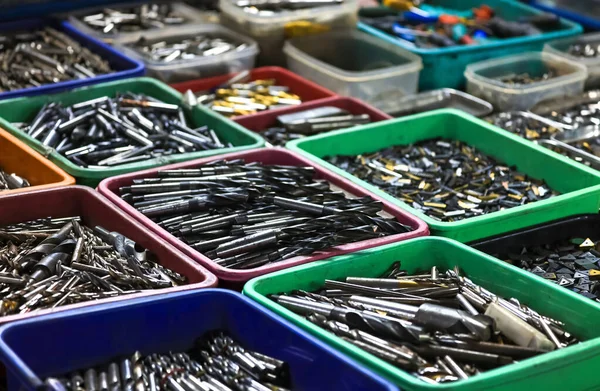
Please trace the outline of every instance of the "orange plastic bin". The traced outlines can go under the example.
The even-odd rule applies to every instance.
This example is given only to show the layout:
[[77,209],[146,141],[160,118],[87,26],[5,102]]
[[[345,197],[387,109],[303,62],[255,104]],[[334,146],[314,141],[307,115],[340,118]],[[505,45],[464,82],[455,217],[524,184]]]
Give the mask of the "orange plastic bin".
[[33,190],[40,190],[50,188],[67,186],[75,184],[75,179],[44,157],[0,127],[0,169],[10,174],[13,173],[28,180],[31,186],[26,188],[10,190],[0,190],[0,194],[4,195]]

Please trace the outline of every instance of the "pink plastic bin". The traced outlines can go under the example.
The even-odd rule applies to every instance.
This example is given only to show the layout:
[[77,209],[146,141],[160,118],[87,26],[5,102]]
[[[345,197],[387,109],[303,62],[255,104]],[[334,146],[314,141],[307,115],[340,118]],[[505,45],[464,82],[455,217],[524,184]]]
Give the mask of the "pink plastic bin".
[[217,286],[217,278],[203,267],[179,251],[109,202],[106,198],[89,188],[80,186],[69,186],[69,187],[35,191],[0,196],[0,225],[4,225],[32,220],[51,216],[55,218],[61,217],[80,216],[86,225],[90,226],[99,225],[111,231],[118,231],[154,253],[161,264],[186,276],[189,282],[187,285],[157,290],[149,290],[138,293],[117,297],[62,306],[53,309],[41,310],[30,313],[0,317],[0,324],[47,314],[104,303],[179,291],[213,287]]
[[[103,180],[98,187],[98,191],[136,219],[215,274],[219,278],[221,286],[237,289],[241,288],[245,282],[255,277],[299,265],[394,242],[429,235],[429,229],[423,221],[411,215],[387,201],[354,184],[338,175],[291,151],[280,148],[262,148],[238,153],[234,153],[210,157],[127,174]],[[340,246],[308,256],[301,256],[251,269],[241,270],[222,267],[176,238],[167,231],[163,229],[120,198],[119,193],[119,187],[130,185],[134,179],[156,177],[156,172],[160,170],[194,168],[215,160],[222,160],[243,159],[247,162],[261,162],[265,164],[279,165],[310,166],[314,167],[316,171],[316,178],[324,179],[341,189],[356,196],[368,196],[383,202],[385,211],[394,216],[401,222],[415,228],[412,232],[394,235],[376,239],[361,241]]]

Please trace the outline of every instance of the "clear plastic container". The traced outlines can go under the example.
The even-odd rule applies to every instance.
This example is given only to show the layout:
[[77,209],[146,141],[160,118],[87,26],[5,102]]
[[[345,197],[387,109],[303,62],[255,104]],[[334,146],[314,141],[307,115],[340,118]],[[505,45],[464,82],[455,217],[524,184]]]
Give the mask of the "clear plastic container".
[[544,47],[544,51],[561,56],[569,60],[585,65],[587,69],[588,75],[585,86],[586,89],[596,88],[600,87],[600,54],[594,58],[579,57],[568,53],[570,47],[574,44],[593,45],[600,48],[600,33],[590,33],[585,35],[553,41],[546,43]]
[[[586,66],[546,52],[531,52],[527,53],[478,62],[467,66],[465,73],[467,81],[467,92],[483,99],[493,104],[496,109],[501,111],[522,110],[527,110],[544,100],[575,95],[582,92],[587,75]],[[498,79],[509,75],[527,73],[532,77],[538,77],[551,69],[557,76],[544,80],[527,84],[513,85],[502,82]]]
[[355,27],[357,22],[358,0],[345,0],[342,4],[298,10],[277,12],[270,15],[247,13],[243,8],[236,5],[237,0],[220,0],[219,4],[221,11],[221,23],[226,26],[251,37],[258,42],[260,48],[259,65],[274,65],[285,66],[285,57],[282,51],[286,38],[291,38],[290,34],[286,34],[286,29],[292,26],[294,22],[308,22],[315,28],[335,29]]
[[[104,9],[109,8],[115,10],[138,6],[140,6],[144,3],[136,2],[129,2],[122,4],[111,4],[85,9],[69,15],[68,22],[73,26],[89,35],[100,39],[108,43],[112,43],[120,39],[127,37],[138,37],[148,31],[157,30],[162,30],[157,28],[136,32],[122,32],[105,34],[101,31],[94,29],[81,20],[83,17],[100,12]],[[185,24],[179,25],[175,25],[165,28],[173,28],[186,26],[187,24],[200,23],[219,23],[218,13],[213,12],[201,11],[180,2],[161,1],[161,2],[153,1],[150,3],[170,3],[174,13],[179,16],[185,18]]]
[[[258,51],[258,46],[255,41],[234,32],[220,25],[214,24],[196,24],[147,32],[135,37],[125,37],[115,41],[115,46],[132,57],[142,60],[146,66],[147,75],[158,79],[166,83],[175,83],[194,79],[211,77],[253,69]],[[230,42],[246,45],[243,49],[231,51],[222,54],[211,56],[200,56],[187,60],[177,60],[167,63],[150,59],[147,55],[133,45],[143,36],[148,44],[162,41],[175,42],[201,35],[206,35],[213,38],[222,38]]]
[[398,99],[417,92],[419,73],[422,68],[422,62],[418,56],[382,40],[356,30],[344,30],[309,36],[295,38],[286,42],[284,49],[290,70],[312,81],[341,95],[354,97],[362,100],[385,112],[392,112],[398,108]]

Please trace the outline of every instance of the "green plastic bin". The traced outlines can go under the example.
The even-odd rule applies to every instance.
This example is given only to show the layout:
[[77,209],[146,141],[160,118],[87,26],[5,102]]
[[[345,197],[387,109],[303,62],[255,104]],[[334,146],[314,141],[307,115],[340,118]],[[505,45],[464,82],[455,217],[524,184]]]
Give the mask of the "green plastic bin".
[[[442,88],[452,88],[459,89],[464,88],[466,81],[463,74],[468,64],[502,56],[529,51],[542,51],[545,42],[581,34],[583,30],[579,24],[561,18],[561,24],[560,29],[543,33],[539,35],[502,39],[479,45],[458,45],[453,47],[437,48],[420,48],[412,47],[396,37],[380,30],[359,22],[357,27],[361,30],[404,48],[422,57],[423,66],[419,79],[419,91]],[[493,8],[498,16],[514,22],[519,18],[542,13],[543,12],[513,0],[429,0],[426,4],[460,10],[468,10],[485,4]],[[369,9],[364,9],[362,13],[369,12]]]
[[[561,385],[571,390],[597,390],[600,385],[597,370],[600,364],[600,306],[572,292],[564,290],[550,282],[533,277],[528,273],[450,239],[428,237],[406,241],[289,269],[253,279],[246,284],[243,293],[278,314],[292,321],[329,344],[354,358],[400,386],[402,390],[442,390],[447,391],[500,390],[521,391],[562,389]],[[313,290],[322,287],[325,279],[341,279],[348,276],[375,277],[381,275],[394,261],[402,261],[402,268],[410,272],[428,270],[435,265],[441,268],[451,268],[458,265],[466,275],[475,282],[499,295],[516,298],[536,311],[564,322],[567,330],[582,339],[582,343],[489,371],[459,382],[433,385],[424,382],[326,331],[270,300],[266,296],[296,289]]]
[[[432,235],[453,238],[463,243],[575,214],[588,213],[597,213],[600,205],[600,173],[544,148],[458,110],[444,109],[388,121],[327,133],[289,142],[287,147],[304,155],[375,193],[394,202],[399,206],[424,220],[430,228]],[[373,152],[394,145],[404,145],[437,137],[463,141],[502,162],[516,168],[534,178],[545,180],[550,187],[562,194],[552,198],[513,208],[455,222],[439,222],[372,185],[321,159],[329,155],[354,155]]]
[[46,147],[11,124],[13,122],[30,122],[44,104],[50,102],[61,102],[66,105],[70,105],[103,96],[113,96],[117,93],[130,91],[136,93],[142,93],[172,104],[180,104],[181,94],[165,84],[150,78],[134,78],[120,81],[99,84],[58,94],[19,98],[0,101],[0,127],[5,129],[48,158],[58,166],[75,178],[78,184],[95,187],[102,179],[126,173],[217,154],[239,151],[264,146],[264,140],[258,135],[204,107],[194,107],[191,111],[184,109],[189,119],[195,126],[206,125],[215,130],[220,139],[231,143],[236,147],[172,155],[148,160],[141,162],[136,162],[105,169],[95,169],[83,168],[73,163],[53,149]]

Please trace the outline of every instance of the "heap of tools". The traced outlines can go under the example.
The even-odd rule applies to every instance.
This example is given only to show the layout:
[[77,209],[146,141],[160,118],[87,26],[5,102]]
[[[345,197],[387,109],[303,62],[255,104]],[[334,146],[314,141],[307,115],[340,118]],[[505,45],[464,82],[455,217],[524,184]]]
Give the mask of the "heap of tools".
[[54,308],[64,305],[130,294],[143,290],[168,288],[186,283],[185,277],[158,264],[153,254],[122,234],[109,231],[99,226],[87,227],[78,216],[65,218],[47,218],[0,227],[0,316],[26,313],[37,310]]
[[564,324],[537,312],[514,298],[504,298],[462,276],[457,268],[441,271],[435,266],[428,272],[411,273],[401,269],[400,262],[395,262],[385,274],[377,278],[348,276],[343,281],[325,280],[323,288],[314,292],[298,291],[270,296],[274,301],[348,342],[428,383],[445,383],[469,378],[487,370],[503,366],[577,343],[577,339],[564,330]]
[[139,179],[120,189],[121,196],[141,213],[184,242],[222,266],[230,268],[246,269],[326,250],[339,245],[412,231],[412,227],[405,225],[393,218],[382,216],[382,203],[370,197],[350,198],[344,192],[333,190],[327,181],[314,178],[315,171],[313,167],[270,165],[254,162],[217,160],[197,168],[158,171],[156,177]]
[[130,7],[106,8],[95,13],[84,15],[79,18],[82,22],[90,28],[104,35],[122,33],[126,33],[150,30],[151,29],[161,29],[169,26],[180,25],[186,22],[185,16],[177,12],[171,4],[167,3],[148,3]]
[[113,98],[105,96],[65,106],[59,102],[46,103],[28,124],[17,124],[21,130],[44,145],[53,148],[79,167],[101,169],[176,154],[223,148],[226,146],[209,126],[198,126],[187,119],[184,109],[177,104],[169,104],[143,94],[122,93]]
[[207,333],[196,341],[194,348],[189,353],[183,352],[155,353],[144,355],[137,351],[129,357],[118,359],[106,364],[71,373],[64,376],[47,378],[44,384],[52,390],[146,390],[152,391],[193,390],[221,391],[250,390],[264,391],[271,390],[286,391],[290,386],[290,375],[287,363],[272,357],[246,349],[221,330]]
[[354,156],[335,156],[326,158],[329,162],[393,195],[432,218],[437,220],[451,222],[494,212],[549,198],[557,194],[542,181],[530,178],[512,168],[497,162],[492,158],[460,141],[432,139],[409,145],[392,147],[369,154]]
[[80,44],[75,40],[62,32],[50,27],[27,32],[23,31],[0,36],[0,61],[3,65],[0,69],[0,92],[10,91],[41,86],[47,84],[65,81],[92,78],[96,76],[113,72],[110,64],[99,56]]

